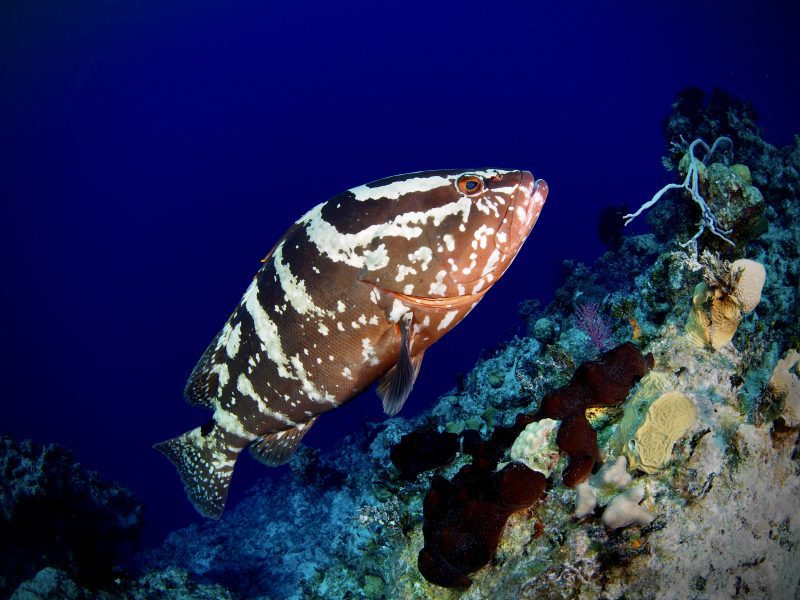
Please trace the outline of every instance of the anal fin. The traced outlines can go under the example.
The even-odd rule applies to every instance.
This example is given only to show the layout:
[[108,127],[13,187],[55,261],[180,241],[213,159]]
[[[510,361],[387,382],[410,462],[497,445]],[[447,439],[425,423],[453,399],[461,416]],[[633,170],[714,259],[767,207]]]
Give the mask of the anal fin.
[[308,421],[300,424],[295,427],[261,436],[250,445],[250,452],[259,461],[268,466],[279,466],[288,462],[296,451],[303,437],[315,422],[318,417],[314,417]]
[[382,400],[384,412],[389,416],[394,416],[401,410],[412,389],[420,368],[424,354],[424,349],[413,356],[410,355],[410,340],[409,331],[411,327],[411,319],[406,319],[400,324],[401,332],[401,344],[400,353],[397,364],[388,371],[378,382],[377,391]]

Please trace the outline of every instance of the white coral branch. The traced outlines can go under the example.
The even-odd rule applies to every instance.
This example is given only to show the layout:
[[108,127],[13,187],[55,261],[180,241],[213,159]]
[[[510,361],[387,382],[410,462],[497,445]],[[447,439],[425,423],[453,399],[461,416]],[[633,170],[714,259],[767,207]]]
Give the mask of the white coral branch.
[[636,212],[624,215],[624,225],[626,226],[642,213],[656,204],[665,193],[672,189],[683,189],[689,192],[694,201],[701,207],[701,217],[697,233],[688,241],[680,245],[686,247],[695,242],[703,232],[707,229],[713,234],[719,237],[733,246],[736,245],[724,234],[729,234],[731,230],[719,230],[716,218],[699,191],[699,165],[704,163],[695,157],[694,150],[700,144],[706,151],[706,160],[714,153],[721,142],[726,142],[732,145],[731,138],[720,136],[710,148],[703,140],[697,139],[692,142],[688,149],[689,163],[685,180],[680,184],[668,184],[659,190],[649,201],[644,203]]

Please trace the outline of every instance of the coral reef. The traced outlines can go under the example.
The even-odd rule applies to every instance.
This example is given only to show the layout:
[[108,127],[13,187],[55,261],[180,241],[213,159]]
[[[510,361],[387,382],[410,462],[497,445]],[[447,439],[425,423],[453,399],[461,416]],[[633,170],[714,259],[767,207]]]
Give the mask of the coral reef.
[[[611,249],[590,267],[571,261],[565,264],[563,281],[549,306],[527,301],[521,310],[528,332],[485,354],[472,370],[421,418],[393,418],[348,436],[334,453],[297,455],[287,476],[258,483],[247,500],[217,523],[204,523],[175,533],[146,560],[150,567],[182,569],[201,583],[223,585],[243,598],[405,598],[416,599],[543,598],[798,597],[797,563],[800,550],[800,444],[792,387],[797,379],[796,353],[800,346],[800,231],[793,225],[800,220],[800,137],[788,148],[775,148],[761,139],[752,107],[718,91],[711,98],[689,91],[682,94],[665,126],[668,145],[665,165],[688,172],[689,140],[731,138],[733,148],[720,144],[711,161],[699,151],[694,165],[699,193],[725,239],[706,230],[685,248],[678,243],[695,235],[702,208],[677,192],[663,195],[647,215],[654,232],[628,237],[608,236]],[[619,386],[602,365],[574,317],[573,307],[590,302],[609,318],[608,346],[619,346],[632,339],[653,358]],[[694,344],[683,332],[699,281],[737,303],[736,327],[726,344]],[[646,436],[635,437],[647,417],[668,422],[654,459],[624,450],[629,441],[647,446]],[[766,275],[757,307],[751,292],[736,291],[744,277],[734,265],[739,258],[762,264]],[[445,451],[416,464],[415,448],[438,437]],[[389,454],[413,431],[425,431],[393,465]],[[655,370],[628,394],[630,387],[652,365]],[[548,471],[547,492],[538,490]]]
[[151,571],[137,580],[116,579],[113,589],[103,590],[92,590],[80,587],[63,571],[51,567],[46,567],[40,571],[31,579],[22,583],[10,597],[10,600],[112,600],[123,598],[129,600],[183,600],[189,598],[193,600],[232,600],[231,593],[220,585],[203,585],[193,582],[186,572],[173,567],[162,571]]
[[[390,465],[388,451],[408,429],[397,427],[398,419],[383,427],[372,453],[366,443],[375,437],[374,428],[344,437],[342,450],[333,455],[310,455],[302,453],[291,461],[304,464],[281,480],[265,478],[253,488],[248,496],[218,522],[201,522],[171,534],[160,548],[151,550],[142,557],[144,569],[162,569],[167,566],[179,567],[201,582],[212,582],[223,586],[242,598],[264,597],[297,598],[312,590],[318,597],[337,597],[349,585],[355,594],[364,584],[364,574],[379,576],[384,570],[382,564],[396,559],[391,544],[404,537],[412,523],[407,508],[398,502],[391,488],[379,490],[371,481],[375,476],[389,477]],[[375,563],[361,565],[358,575],[353,570],[368,554]],[[421,497],[415,507],[421,512]]]
[[0,539],[4,540],[0,548],[0,595],[7,595],[18,585],[45,567],[55,567],[78,586],[94,590],[112,586],[123,565],[123,561],[135,552],[141,525],[141,506],[127,490],[113,483],[102,480],[98,474],[81,468],[69,450],[57,445],[38,446],[29,441],[17,442],[6,436],[0,436]]
[[[489,442],[483,442],[476,431],[463,437],[463,451],[472,456],[471,464],[463,466],[451,481],[439,476],[434,477],[424,502],[424,544],[418,559],[420,572],[430,582],[446,587],[467,588],[472,582],[468,574],[487,564],[494,554],[507,519],[517,510],[531,506],[539,499],[547,484],[546,475],[519,462],[510,462],[495,472],[499,457],[511,447],[511,456],[538,452],[554,429],[554,417],[560,420],[555,440],[559,449],[568,454],[570,461],[562,476],[565,485],[573,486],[586,479],[597,458],[597,437],[585,415],[588,407],[613,406],[624,400],[634,383],[652,367],[652,356],[645,357],[633,344],[626,343],[603,354],[597,360],[584,362],[576,371],[569,383],[544,397],[539,411],[534,415],[519,414],[512,427],[498,427]],[[400,466],[405,471],[409,465],[429,464],[431,468],[441,465],[442,461],[432,460],[428,445],[435,447],[440,437],[453,434],[439,434],[423,429],[404,436],[391,453],[394,463],[401,456]],[[420,451],[420,460],[414,460],[409,454],[416,448]],[[536,426],[538,420],[547,422]],[[623,515],[621,505],[617,512]]]
[[0,589],[0,596],[20,600],[115,600],[119,599],[142,600],[180,599],[185,598],[224,600],[233,597],[222,586],[199,584],[185,571],[176,567],[156,568],[138,575],[134,557],[142,522],[142,507],[128,490],[100,478],[97,473],[83,469],[76,461],[71,451],[55,444],[38,446],[29,441],[17,442],[6,436],[0,436]]

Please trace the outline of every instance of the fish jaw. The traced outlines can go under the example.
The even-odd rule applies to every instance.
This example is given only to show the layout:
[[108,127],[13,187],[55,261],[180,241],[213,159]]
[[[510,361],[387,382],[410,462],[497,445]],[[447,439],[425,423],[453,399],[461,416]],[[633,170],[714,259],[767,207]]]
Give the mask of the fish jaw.
[[507,210],[501,226],[495,236],[495,246],[503,255],[515,255],[526,240],[537,220],[546,201],[549,190],[547,183],[543,179],[535,180],[530,172],[522,170],[520,180],[514,195],[514,200]]

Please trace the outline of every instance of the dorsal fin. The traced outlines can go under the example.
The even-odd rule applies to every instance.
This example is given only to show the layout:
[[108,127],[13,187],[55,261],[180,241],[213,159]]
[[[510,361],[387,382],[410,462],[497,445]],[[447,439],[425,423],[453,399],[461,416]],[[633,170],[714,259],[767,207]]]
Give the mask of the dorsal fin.
[[290,460],[304,436],[315,422],[318,417],[314,417],[308,421],[299,424],[295,427],[262,436],[253,442],[250,446],[251,454],[258,460],[268,466],[281,466]]
[[384,412],[389,416],[394,416],[401,410],[404,403],[410,394],[419,371],[423,357],[425,351],[421,351],[412,357],[409,350],[410,346],[410,337],[411,319],[405,319],[400,323],[401,335],[401,343],[400,352],[397,364],[390,369],[379,381],[376,391],[382,400]]
[[184,389],[184,397],[189,404],[209,408],[214,408],[214,401],[217,394],[219,379],[218,369],[214,368],[216,364],[217,344],[221,334],[220,331],[215,337],[203,354],[190,375]]
[[[221,354],[225,351],[218,348],[220,338],[226,330],[222,329],[214,338],[201,357],[191,373],[184,389],[184,396],[189,404],[209,408],[215,408],[215,400],[217,395],[219,380],[219,371],[224,361]],[[300,226],[296,222],[273,246],[260,263],[266,263],[270,258],[277,247]],[[229,318],[228,325],[232,322]]]

